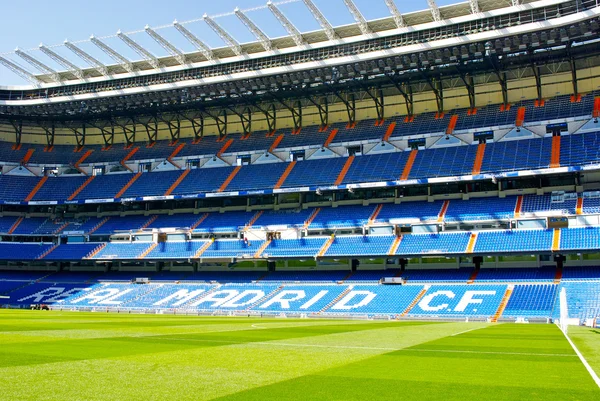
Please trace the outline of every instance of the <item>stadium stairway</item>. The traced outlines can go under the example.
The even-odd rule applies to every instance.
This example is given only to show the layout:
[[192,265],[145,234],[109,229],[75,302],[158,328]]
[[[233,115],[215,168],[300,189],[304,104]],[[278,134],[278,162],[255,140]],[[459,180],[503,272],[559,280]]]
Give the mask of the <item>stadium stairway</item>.
[[552,137],[552,147],[550,165],[551,168],[556,168],[560,167],[560,158],[561,140],[561,136],[556,135]]
[[478,235],[477,231],[473,233],[471,233],[471,234],[468,245],[466,251],[467,254],[472,254],[474,251]]
[[284,289],[284,285],[281,285],[274,290],[267,294],[266,295],[255,302],[249,305],[245,310],[248,311],[255,307],[256,307],[263,303],[274,296],[278,293],[282,291]]
[[480,271],[480,268],[476,267],[473,271],[467,282],[467,284],[472,284],[475,282]]
[[524,107],[519,107],[517,111],[517,115],[515,123],[516,128],[517,127],[521,127],[523,124],[525,120],[526,108]]
[[57,244],[55,244],[55,245],[50,248],[49,248],[37,257],[36,260],[40,260],[43,259],[53,251],[60,246]]
[[191,232],[199,226],[209,215],[209,213],[205,213],[199,217],[196,221],[190,228],[190,232]]
[[13,234],[15,231],[19,226],[24,219],[24,217],[19,217],[13,224],[10,228],[8,232],[8,234]]
[[246,231],[251,228],[262,215],[265,212],[262,210],[256,212],[250,221],[245,225],[244,230],[245,231]]
[[257,259],[262,257],[262,255],[266,249],[270,244],[272,241],[273,240],[269,239],[265,241],[264,242],[254,255],[254,259],[255,257]]
[[47,180],[48,180],[48,176],[45,176],[40,179],[40,180],[36,185],[25,199],[26,203],[27,202],[31,201],[36,194],[42,187]]
[[560,251],[560,246],[561,230],[557,228],[553,230],[552,247],[552,252],[556,252]]
[[306,230],[317,216],[321,209],[322,208],[315,208],[309,217],[305,222],[303,228],[304,229]]
[[399,246],[402,240],[402,236],[397,236],[394,240],[388,251],[387,255],[390,256],[395,256]]
[[190,169],[184,169],[181,174],[173,183],[168,189],[165,193],[164,196],[168,196],[172,194],[173,192],[191,171]]
[[139,149],[139,147],[135,146],[137,147],[133,147],[128,153],[120,162],[121,166],[123,166],[123,167],[131,172],[133,172],[133,170],[128,166],[127,166],[126,162],[132,158]]
[[242,167],[243,166],[236,166],[234,169],[225,180],[221,185],[218,190],[219,193],[224,192],[229,185],[231,183]]
[[514,217],[517,218],[521,217],[521,214],[523,202],[523,195],[521,195],[517,197],[517,199],[514,212]]
[[326,242],[325,242],[320,250],[317,255],[317,258],[322,258],[326,253],[328,249],[329,249],[335,238],[335,236],[333,235],[331,235]]
[[387,126],[386,132],[383,137],[382,140],[385,141],[389,141],[389,140],[392,136],[396,127],[396,121],[392,121],[388,127]]
[[290,162],[283,173],[282,174],[277,182],[274,187],[274,189],[279,189],[282,187],[290,173],[291,173],[297,162],[295,159],[294,161]]
[[423,297],[426,294],[430,287],[430,285],[425,285],[417,295],[415,298],[401,314],[400,316],[403,317],[409,314],[410,312],[417,304]]
[[323,147],[328,147],[334,140],[339,130],[336,128],[335,128],[331,130],[331,131],[323,145]]
[[141,172],[138,172],[119,190],[115,196],[115,198],[120,198],[135,182],[139,179],[142,174]]
[[334,305],[342,299],[352,290],[354,286],[353,285],[349,285],[346,289],[339,294],[335,299],[330,302],[318,312],[319,314],[325,312]]
[[107,246],[107,243],[101,243],[101,244],[84,257],[84,259],[93,259],[93,257],[97,254],[104,248]]
[[85,182],[81,184],[68,198],[69,201],[71,201],[82,191],[94,180],[96,176],[92,175],[93,176],[88,177]]
[[356,156],[352,155],[347,158],[347,159],[335,182],[334,185],[340,185],[343,181],[355,158],[355,157]]
[[107,222],[110,220],[110,217],[106,217],[103,219],[86,234],[90,235],[92,234],[100,228]]
[[169,156],[167,159],[168,162],[181,169],[182,167],[173,160],[183,149],[185,147],[185,143],[180,143]]
[[216,156],[219,157],[226,152],[228,148],[232,145],[234,141],[233,139],[229,139],[221,148],[217,153]]
[[84,170],[79,167],[93,152],[92,150],[88,150],[74,163],[73,167],[82,173],[82,174],[87,175],[88,175],[85,170]]
[[493,323],[496,323],[500,317],[501,317],[509,301],[511,296],[514,289],[514,284],[509,284],[511,285],[508,285],[504,295],[498,308],[493,317],[492,316],[490,321]]
[[472,174],[472,175],[476,175],[480,174],[483,161],[484,160],[486,145],[485,143],[480,143],[478,147],[475,160],[473,165]]
[[368,221],[368,225],[371,225],[375,223],[378,216],[383,206],[382,204],[378,204],[373,211]]
[[582,197],[578,197],[576,207],[576,214],[578,215],[582,215],[583,213],[583,206],[584,200]]
[[152,243],[148,248],[137,257],[137,259],[143,259],[154,249],[158,246],[158,243]]
[[418,150],[415,149],[411,150],[411,151],[409,156],[404,167],[400,180],[407,180],[410,174],[415,160],[417,156]]
[[444,201],[444,202],[438,215],[437,222],[443,222],[450,203],[450,201],[448,200]]
[[207,241],[197,252],[194,256],[194,258],[199,259],[202,255],[213,243],[213,241]]
[[157,220],[158,216],[159,215],[152,215],[140,228],[140,230],[143,230],[149,227],[153,222]]
[[456,114],[450,118],[446,131],[446,135],[452,135],[454,131],[458,121],[458,117],[460,117]]

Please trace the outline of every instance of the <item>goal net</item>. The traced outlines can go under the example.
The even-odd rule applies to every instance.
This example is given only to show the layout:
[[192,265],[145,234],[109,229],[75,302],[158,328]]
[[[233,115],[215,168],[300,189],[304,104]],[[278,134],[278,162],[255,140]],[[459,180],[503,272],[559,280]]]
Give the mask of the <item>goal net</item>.
[[559,306],[560,310],[559,327],[566,335],[568,331],[568,320],[569,318],[568,313],[568,309],[566,289],[562,288],[559,295]]

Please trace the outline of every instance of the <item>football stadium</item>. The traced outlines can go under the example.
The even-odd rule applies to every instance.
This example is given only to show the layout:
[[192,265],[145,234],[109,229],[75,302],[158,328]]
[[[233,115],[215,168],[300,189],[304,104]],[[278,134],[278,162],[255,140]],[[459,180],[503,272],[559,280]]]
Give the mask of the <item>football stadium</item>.
[[[600,392],[600,0],[417,0],[408,12],[405,0],[266,0],[211,14],[196,9],[165,25],[78,40],[0,53],[0,68],[24,82],[0,89],[0,399],[13,400],[221,400],[518,400],[599,400]],[[339,14],[348,17],[345,24],[330,22]],[[105,34],[119,28],[104,20]]]

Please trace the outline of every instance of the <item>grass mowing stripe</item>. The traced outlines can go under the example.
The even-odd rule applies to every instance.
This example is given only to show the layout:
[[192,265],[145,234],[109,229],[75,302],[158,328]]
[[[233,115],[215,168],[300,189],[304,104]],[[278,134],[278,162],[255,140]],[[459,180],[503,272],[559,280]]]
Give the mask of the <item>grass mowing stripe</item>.
[[596,373],[592,368],[584,357],[573,342],[566,332],[562,332],[571,346],[577,355],[588,372],[598,387],[600,388],[600,379]]

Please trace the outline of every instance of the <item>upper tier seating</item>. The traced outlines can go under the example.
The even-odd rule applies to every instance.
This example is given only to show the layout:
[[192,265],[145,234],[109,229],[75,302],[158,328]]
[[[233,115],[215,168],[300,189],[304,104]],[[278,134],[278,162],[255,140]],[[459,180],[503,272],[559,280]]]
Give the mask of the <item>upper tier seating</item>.
[[325,256],[331,257],[349,255],[364,256],[387,255],[395,237],[390,236],[336,236],[325,254]]
[[546,250],[550,250],[552,245],[553,230],[512,230],[510,231],[504,231],[480,232],[476,242],[474,251],[477,253],[490,253],[513,252],[518,251],[525,252]]
[[271,241],[266,249],[264,250],[263,255],[270,257],[304,257],[311,258],[318,254],[327,239],[322,237],[320,238],[283,239]]
[[[281,185],[284,188],[332,186],[340,179],[342,184],[398,180],[403,173],[410,152],[398,151],[391,153],[356,156],[343,175],[343,169],[349,159],[345,157],[338,157],[300,161],[295,164]],[[233,175],[236,166],[193,168],[172,191],[171,195],[194,195],[208,192],[266,190],[273,188],[289,165],[284,162],[244,165]],[[549,167],[551,159],[552,137],[512,140],[487,144],[481,168],[481,173],[492,173]],[[469,145],[419,150],[409,175],[409,179],[417,179],[472,174],[477,145]],[[141,174],[121,196],[126,197],[163,196],[184,172],[178,170]],[[136,176],[132,173],[98,175],[75,196],[75,200],[113,198]],[[566,146],[561,148],[561,165],[575,166],[599,162],[600,154],[597,149],[600,133],[565,135],[561,141],[585,143],[586,152],[579,152]],[[66,201],[87,178],[82,176],[48,177],[48,179],[35,194],[33,201]],[[40,181],[40,177],[26,177],[14,175],[2,175],[0,179],[0,200],[13,201],[24,201]],[[572,208],[570,204],[565,204],[564,208]],[[553,211],[559,205],[551,205]]]
[[440,118],[436,118],[437,113],[427,112],[416,116],[412,122],[405,122],[405,116],[389,118],[382,126],[375,127],[375,120],[358,121],[355,128],[347,129],[345,123],[336,123],[321,133],[318,126],[303,127],[297,135],[292,134],[290,129],[278,131],[272,136],[267,137],[265,132],[254,132],[246,140],[242,134],[230,134],[221,140],[216,136],[206,136],[194,145],[192,138],[183,138],[171,146],[170,141],[157,141],[151,147],[144,143],[135,143],[128,149],[122,144],[115,144],[105,151],[100,145],[87,146],[75,153],[73,145],[54,145],[50,151],[45,151],[45,145],[24,144],[17,150],[12,150],[13,144],[8,142],[0,142],[0,162],[20,163],[31,148],[34,152],[28,163],[45,165],[76,164],[88,150],[93,152],[82,162],[85,164],[119,162],[130,154],[130,160],[167,159],[180,144],[184,146],[176,156],[215,156],[230,139],[232,141],[223,154],[268,150],[279,135],[284,135],[277,148],[281,149],[311,146],[312,147],[323,146],[333,128],[339,130],[332,144],[369,140],[375,141],[383,138],[390,123],[395,122],[396,126],[391,136],[391,141],[405,136],[445,132],[451,116],[458,115],[455,131],[514,125],[519,107],[526,107],[525,123],[580,116],[590,116],[594,106],[594,93],[582,96],[581,102],[571,103],[569,96],[560,96],[545,100],[545,107],[534,107],[534,100],[523,101],[513,105],[508,111],[500,111],[500,105],[491,105],[478,108],[476,114],[468,115],[468,109],[458,109],[447,112]]

